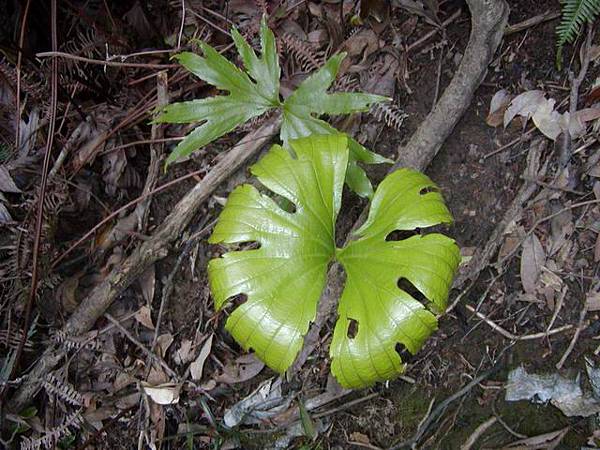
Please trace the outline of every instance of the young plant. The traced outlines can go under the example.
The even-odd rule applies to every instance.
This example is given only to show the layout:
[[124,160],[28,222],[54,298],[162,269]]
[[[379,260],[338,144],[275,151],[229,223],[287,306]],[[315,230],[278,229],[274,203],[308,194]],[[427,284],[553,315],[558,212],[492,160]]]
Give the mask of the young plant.
[[[284,102],[280,97],[280,69],[274,36],[263,17],[260,29],[262,55],[258,57],[252,48],[235,28],[230,31],[246,71],[238,68],[205,42],[200,44],[204,57],[187,51],[176,56],[181,65],[204,81],[229,94],[168,105],[156,121],[162,123],[202,123],[184,138],[167,159],[167,165],[199,149],[253,118],[274,110],[282,113],[281,138],[285,147],[290,140],[314,134],[332,134],[337,132],[331,125],[315,116],[346,114],[368,110],[372,105],[389,99],[376,95],[361,93],[326,93],[336,76],[345,53],[332,56],[321,69],[305,79]],[[358,194],[365,197],[372,195],[372,187],[364,171],[357,163],[382,163],[390,160],[368,150],[351,138],[349,142],[350,151],[346,182]]]
[[[332,372],[342,386],[356,388],[396,377],[404,368],[397,344],[414,355],[437,326],[436,314],[445,311],[447,297],[460,257],[458,248],[453,240],[440,234],[415,235],[403,240],[388,240],[394,231],[408,231],[451,222],[452,218],[437,188],[425,175],[407,168],[396,171],[384,178],[374,194],[366,222],[354,233],[352,241],[343,248],[336,248],[335,225],[340,208],[350,152],[347,137],[341,133],[289,140],[289,150],[275,144],[250,171],[264,187],[293,205],[293,212],[284,209],[273,199],[249,184],[240,185],[231,193],[209,240],[213,244],[258,243],[259,249],[232,251],[210,261],[208,268],[210,286],[217,309],[225,307],[233,296],[246,295],[246,300],[232,312],[226,323],[226,328],[244,349],[254,351],[270,367],[281,374],[290,367],[302,345],[303,338],[315,316],[318,301],[324,288],[329,264],[336,259],[342,264],[347,277],[343,293],[339,301],[338,316],[330,349]],[[415,287],[425,299],[421,301],[404,289],[406,283]]]

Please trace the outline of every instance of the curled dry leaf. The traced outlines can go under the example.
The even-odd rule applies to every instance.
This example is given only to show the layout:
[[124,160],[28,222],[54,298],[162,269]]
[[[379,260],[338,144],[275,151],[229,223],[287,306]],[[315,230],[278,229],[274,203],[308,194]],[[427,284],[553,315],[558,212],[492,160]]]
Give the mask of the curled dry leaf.
[[192,380],[196,381],[202,379],[204,365],[207,358],[210,354],[212,347],[213,335],[211,334],[205,341],[199,354],[195,361],[192,362],[190,366],[190,373]]
[[495,93],[491,100],[490,105],[489,112],[486,118],[486,124],[493,127],[497,127],[503,124],[503,119],[506,111],[512,99],[512,97],[504,88]]
[[535,234],[532,234],[526,238],[523,244],[523,249],[521,259],[520,274],[523,288],[526,293],[534,293],[541,274],[542,268],[545,262],[546,256],[543,246]]
[[155,271],[155,266],[153,263],[149,268],[144,271],[138,279],[138,282],[141,289],[142,295],[147,305],[151,305],[153,301],[154,297],[156,280]]
[[179,399],[180,385],[172,383],[164,383],[160,385],[154,386],[147,384],[149,383],[142,382],[142,386],[145,393],[156,403],[160,405],[166,405],[178,403]]
[[545,95],[543,91],[539,90],[533,90],[531,91],[527,91],[519,95],[512,100],[504,116],[504,127],[507,127],[510,122],[518,115],[525,117],[527,119],[533,115],[541,102],[545,101]]
[[146,306],[142,306],[137,312],[134,316],[136,320],[147,328],[154,330],[155,327],[152,321],[151,317],[151,313],[150,309]]

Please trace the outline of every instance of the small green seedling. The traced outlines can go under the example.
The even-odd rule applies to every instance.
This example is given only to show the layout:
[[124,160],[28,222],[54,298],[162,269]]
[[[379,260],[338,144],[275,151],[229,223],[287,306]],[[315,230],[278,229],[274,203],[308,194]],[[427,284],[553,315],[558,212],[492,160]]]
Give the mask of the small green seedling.
[[[459,249],[452,239],[440,234],[414,235],[404,240],[387,240],[394,231],[409,231],[451,222],[452,218],[436,186],[424,174],[408,169],[397,170],[386,177],[374,192],[367,220],[353,235],[349,245],[336,249],[335,227],[350,155],[347,136],[329,134],[288,141],[290,150],[275,144],[250,171],[264,187],[294,205],[293,213],[282,209],[276,201],[249,184],[240,185],[231,193],[209,240],[213,244],[259,243],[258,249],[232,251],[210,261],[208,268],[210,286],[217,309],[225,308],[230,298],[244,294],[247,300],[231,312],[225,327],[245,350],[252,349],[270,368],[282,373],[290,367],[302,345],[303,338],[315,316],[318,301],[325,286],[329,263],[336,260],[341,263],[347,275],[330,350],[332,372],[342,386],[355,388],[394,378],[404,370],[398,344],[414,355],[437,326],[436,314],[445,310],[448,293],[460,258]],[[408,281],[425,299],[420,301],[404,289],[401,280]]]
[[[262,54],[260,58],[234,27],[231,34],[246,71],[241,70],[206,43],[200,42],[203,57],[187,51],[176,56],[181,65],[204,81],[224,91],[228,91],[230,95],[222,95],[168,105],[155,121],[161,123],[202,123],[184,138],[167,159],[167,165],[194,152],[253,118],[274,110],[282,113],[281,138],[285,147],[290,140],[315,134],[333,134],[339,132],[330,125],[316,116],[323,115],[340,115],[368,110],[373,104],[390,100],[381,96],[362,93],[326,93],[335,79],[345,54],[336,54],[327,61],[322,68],[305,79],[284,102],[280,97],[280,69],[274,36],[263,17],[260,29]],[[370,164],[388,162],[389,160],[368,150],[353,139],[349,138],[350,153],[346,178],[348,186],[363,197],[371,197],[373,190],[369,180],[358,162]]]

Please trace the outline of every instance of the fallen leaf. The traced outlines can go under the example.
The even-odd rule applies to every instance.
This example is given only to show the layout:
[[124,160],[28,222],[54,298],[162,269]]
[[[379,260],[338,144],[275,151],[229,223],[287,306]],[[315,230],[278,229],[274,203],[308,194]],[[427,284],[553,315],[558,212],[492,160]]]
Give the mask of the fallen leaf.
[[160,335],[157,339],[157,343],[159,356],[163,357],[164,358],[168,349],[172,343],[174,339],[172,334],[168,333],[167,333]]
[[533,121],[538,130],[551,140],[555,140],[564,130],[562,123],[564,119],[561,114],[554,110],[555,100],[553,99],[543,99],[538,104],[538,106],[532,116]]
[[146,306],[142,306],[136,313],[134,317],[135,317],[136,320],[147,328],[154,330],[155,326],[152,322],[150,309]]
[[12,178],[8,170],[4,166],[0,166],[0,191],[11,193],[21,193],[22,191],[17,187]]
[[141,289],[142,295],[147,305],[152,305],[154,297],[155,289],[155,282],[156,278],[155,273],[155,265],[153,264],[143,272],[138,279],[138,282]]
[[182,365],[187,363],[193,358],[193,354],[192,350],[193,342],[189,339],[182,339],[179,349],[178,348],[174,355],[174,360],[177,365]]
[[160,385],[154,386],[150,385],[145,382],[141,382],[142,386],[145,393],[156,403],[160,405],[166,405],[178,403],[179,399],[180,385],[172,383],[165,383]]
[[545,252],[541,243],[535,234],[532,234],[524,240],[521,259],[520,274],[523,288],[526,293],[534,293],[546,258]]
[[350,437],[350,440],[356,442],[367,445],[371,444],[370,441],[369,437],[365,434],[358,432],[352,432],[349,437]]
[[519,95],[512,100],[504,116],[504,127],[507,127],[509,123],[513,120],[516,115],[520,115],[528,119],[536,112],[540,104],[541,103],[546,101],[544,92],[540,90],[533,90],[531,91],[527,91]]
[[216,381],[228,384],[240,383],[249,380],[260,373],[264,367],[264,363],[253,354],[244,354],[231,363],[228,363],[223,369],[223,373],[214,378]]
[[211,334],[206,340],[203,345],[199,354],[195,361],[192,362],[190,366],[190,373],[192,380],[196,381],[201,379],[202,377],[204,365],[207,358],[210,354],[212,347],[213,335]]
[[512,97],[504,88],[495,93],[491,100],[490,105],[489,112],[486,118],[486,122],[489,126],[496,127],[500,126],[503,122],[503,118],[506,111],[511,101]]
[[5,223],[11,222],[14,220],[5,206],[2,201],[2,199],[0,199],[0,224]]
[[598,232],[594,250],[594,262],[600,262],[600,232],[599,234]]
[[588,311],[600,311],[600,291],[598,292],[588,292],[586,296],[586,304]]

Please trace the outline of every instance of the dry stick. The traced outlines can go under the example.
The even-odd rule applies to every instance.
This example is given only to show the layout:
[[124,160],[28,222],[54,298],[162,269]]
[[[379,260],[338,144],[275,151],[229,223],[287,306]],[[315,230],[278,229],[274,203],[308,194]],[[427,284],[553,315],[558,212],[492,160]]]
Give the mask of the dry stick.
[[481,382],[497,372],[501,368],[501,364],[497,363],[494,367],[476,377],[461,389],[443,401],[431,412],[412,438],[406,441],[397,444],[390,447],[389,450],[398,450],[402,448],[411,448],[418,443],[433,423],[436,422],[450,404],[468,393]]
[[588,310],[588,304],[584,299],[584,304],[580,313],[578,325],[574,334],[571,340],[567,349],[555,367],[560,370],[573,350],[575,346],[580,334],[585,327],[585,318],[587,314]]
[[470,450],[474,446],[476,442],[483,434],[488,429],[495,424],[498,420],[494,415],[487,420],[478,426],[460,448],[460,450]]
[[562,13],[558,12],[545,11],[547,12],[535,16],[525,20],[516,24],[507,26],[504,33],[505,36],[523,31],[527,29],[538,25],[547,21],[550,21],[560,17]]
[[[138,247],[98,285],[86,296],[61,330],[67,335],[77,335],[87,332],[117,297],[135,281],[147,267],[167,255],[168,249],[185,229],[202,203],[230,176],[239,169],[263,147],[278,130],[280,125],[280,116],[274,116],[258,129],[244,137],[240,143],[226,154],[205,177],[176,204],[170,214],[152,236]],[[29,373],[27,379],[10,402],[10,410],[19,411],[28,404],[40,387],[39,381],[58,364],[65,354],[64,350],[50,345],[45,351]]]
[[515,335],[497,324],[469,304],[465,304],[466,309],[473,313],[501,335],[510,340],[517,341],[533,340],[543,338],[572,329],[574,327],[569,324],[551,330],[527,335]]
[[[509,9],[504,0],[468,0],[472,21],[472,28],[468,44],[458,70],[435,107],[411,137],[407,145],[399,149],[399,155],[390,172],[402,167],[409,167],[422,171],[428,166],[469,106],[476,90],[485,76],[489,64],[502,38],[508,15]],[[334,263],[329,270],[327,284],[319,301],[316,317],[307,334],[302,348],[288,373],[292,375],[297,374],[319,342],[320,331],[335,310],[344,285],[345,275],[340,263]],[[366,217],[366,209],[353,228],[354,230]]]
[[[569,78],[571,85],[569,104],[569,108],[570,120],[575,117],[578,102],[580,86],[586,76],[589,66],[592,41],[593,34],[592,27],[588,25],[588,32],[585,40],[580,50],[582,63],[580,71],[577,77],[575,77],[572,71],[569,71]],[[569,132],[565,131],[566,143],[561,150],[559,161],[561,167],[565,167],[568,163],[572,155],[572,140]]]
[[40,58],[51,57],[59,57],[86,63],[100,65],[115,67],[143,68],[154,69],[162,69],[177,68],[180,66],[176,64],[162,64],[140,63],[130,63],[110,61],[97,60],[74,55],[68,53],[56,51],[50,52],[41,52],[36,54],[36,57]]
[[[44,201],[48,180],[48,176],[50,165],[50,158],[52,151],[54,140],[54,133],[56,122],[57,101],[58,89],[58,64],[56,59],[53,59],[51,63],[52,74],[51,79],[51,92],[48,133],[42,170],[42,174],[37,203],[36,219],[34,240],[32,254],[32,271],[31,284],[25,309],[23,325],[22,330],[23,334],[15,355],[14,363],[10,371],[9,379],[13,378],[19,369],[20,361],[31,322],[31,314],[37,291],[37,287],[39,279],[39,269],[40,251],[42,236]],[[57,49],[57,9],[56,0],[52,0],[51,5],[51,44],[53,49]],[[0,398],[4,397],[5,393],[3,389],[0,393]]]

